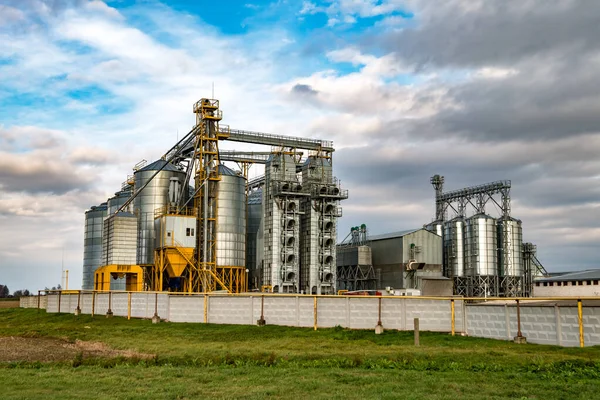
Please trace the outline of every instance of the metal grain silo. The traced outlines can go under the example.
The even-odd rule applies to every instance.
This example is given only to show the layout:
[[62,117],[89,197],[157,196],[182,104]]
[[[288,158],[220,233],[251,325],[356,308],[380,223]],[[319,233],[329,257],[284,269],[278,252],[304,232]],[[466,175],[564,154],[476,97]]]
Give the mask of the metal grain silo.
[[[108,216],[115,214],[122,205],[131,197],[132,191],[131,185],[122,190],[118,192],[116,192],[114,196],[109,199],[107,203],[108,209]],[[128,210],[123,210],[126,211]]]
[[439,236],[443,236],[444,226],[443,222],[439,221],[434,221],[429,224],[424,226],[425,229],[431,232],[435,233]]
[[476,214],[466,220],[466,255],[467,274],[471,276],[498,276],[497,259],[497,235],[496,220],[485,214]]
[[107,203],[102,203],[101,205],[91,207],[85,214],[84,243],[83,268],[82,290],[92,290],[94,285],[94,273],[97,268],[101,266],[102,260],[102,247],[103,225],[103,221],[107,214]]
[[[163,160],[158,160],[134,172],[134,187],[136,190],[144,185],[152,178],[150,182],[141,193],[138,194],[134,200],[134,212],[137,216],[139,225],[138,235],[137,260],[137,264],[154,264],[155,237],[155,232],[154,223],[156,210],[164,207],[169,204],[169,188],[171,184],[171,178],[177,178],[182,184],[185,180],[185,172],[178,169],[173,165]],[[162,168],[154,178],[151,177]]]
[[227,167],[223,165],[219,165],[219,170],[220,180],[218,183],[217,206],[217,233],[216,237],[217,241],[217,250],[216,259],[217,267],[245,267],[246,263],[246,200],[245,189],[246,183],[245,178]]
[[447,269],[447,273],[452,277],[465,277],[465,222],[463,218],[458,217],[444,223],[444,230],[443,238],[444,248],[444,263]]
[[[522,235],[522,223],[520,220],[510,217],[506,218],[502,218],[497,220],[498,234],[497,238],[498,242],[498,262],[501,276],[523,276],[523,263],[522,248],[523,244]],[[508,248],[504,248],[504,230],[506,226],[508,242]],[[504,254],[508,254],[508,261],[505,266],[504,258]]]

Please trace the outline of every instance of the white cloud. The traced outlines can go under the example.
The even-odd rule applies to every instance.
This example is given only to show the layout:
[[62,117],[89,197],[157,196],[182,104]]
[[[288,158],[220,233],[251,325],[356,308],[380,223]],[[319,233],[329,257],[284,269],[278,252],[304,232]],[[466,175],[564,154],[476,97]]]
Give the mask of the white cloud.
[[0,4],[0,27],[24,21],[26,19],[25,15],[21,10],[8,6]]
[[484,67],[474,71],[473,75],[477,78],[490,79],[501,79],[513,76],[518,74],[518,70],[511,68]]

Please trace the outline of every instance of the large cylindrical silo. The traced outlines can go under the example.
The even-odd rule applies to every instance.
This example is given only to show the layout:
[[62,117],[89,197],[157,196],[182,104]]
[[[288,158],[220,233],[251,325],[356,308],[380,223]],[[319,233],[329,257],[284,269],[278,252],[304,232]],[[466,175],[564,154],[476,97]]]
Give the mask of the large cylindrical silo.
[[94,285],[94,273],[97,268],[101,266],[102,258],[102,247],[103,221],[107,214],[107,203],[102,203],[101,205],[91,207],[85,214],[84,244],[83,271],[82,290],[92,290]]
[[[517,277],[523,275],[523,265],[522,248],[523,244],[522,235],[522,222],[514,218],[510,217],[508,218],[502,218],[497,220],[498,230],[498,248],[500,249],[498,262],[501,276],[513,276]],[[506,225],[508,244],[508,248],[504,249],[504,231]],[[508,262],[503,261],[506,253],[508,256]]]
[[[169,204],[169,188],[171,184],[171,178],[177,178],[182,184],[185,180],[185,172],[178,169],[173,165],[163,160],[157,160],[134,173],[134,189],[138,190],[152,178],[149,184],[138,194],[134,200],[134,213],[137,214],[139,226],[138,235],[137,260],[137,264],[154,264],[155,234],[154,220],[157,209],[161,209]],[[162,168],[154,178],[151,177]]]
[[[118,210],[131,196],[133,188],[129,187],[125,189],[115,193],[115,195],[109,199],[107,203],[108,207],[108,216],[115,214]],[[122,211],[127,211],[126,209]]]
[[473,276],[498,276],[497,261],[497,235],[496,220],[488,215],[482,214],[478,214],[471,217],[466,220],[466,232],[467,274]]
[[246,200],[245,189],[246,183],[245,178],[227,167],[223,165],[219,165],[219,169],[220,181],[218,182],[217,207],[217,223],[216,227],[217,231],[217,246],[216,262],[218,267],[245,267],[246,263]]
[[444,223],[444,233],[443,237],[445,261],[448,274],[453,277],[465,277],[465,239],[464,235],[465,227],[465,222],[463,218],[458,217]]

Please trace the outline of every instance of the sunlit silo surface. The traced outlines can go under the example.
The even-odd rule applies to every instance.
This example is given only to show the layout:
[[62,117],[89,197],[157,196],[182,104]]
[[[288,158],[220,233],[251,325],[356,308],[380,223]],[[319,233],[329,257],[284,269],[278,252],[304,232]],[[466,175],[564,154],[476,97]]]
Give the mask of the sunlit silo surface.
[[[444,230],[443,241],[445,250],[444,254],[446,258],[445,263],[448,267],[448,274],[452,277],[465,277],[465,239],[464,235],[465,231],[465,220],[459,216],[444,224]],[[437,229],[442,225],[438,224],[435,228]]]
[[488,215],[482,214],[478,214],[471,217],[466,220],[466,248],[467,274],[471,276],[498,276],[497,251],[497,233],[496,220]]
[[94,283],[94,273],[97,268],[101,266],[102,254],[102,241],[103,221],[107,214],[107,203],[102,203],[101,205],[91,207],[85,214],[84,244],[83,267],[83,274],[82,289],[87,290],[92,290]]
[[[134,189],[136,190],[146,184],[150,178],[152,179],[142,192],[135,197],[133,206],[134,212],[138,217],[139,228],[138,235],[137,260],[137,264],[153,264],[154,260],[155,238],[154,220],[157,209],[161,209],[169,203],[169,188],[171,184],[171,178],[176,178],[182,185],[185,180],[185,173],[163,160],[157,160],[134,173]],[[162,169],[153,179],[152,177],[161,167]]]
[[245,178],[223,165],[219,165],[220,182],[218,182],[217,225],[217,256],[216,258],[217,266],[233,266],[244,267],[246,264],[246,211]]
[[[503,218],[498,219],[497,223],[498,229],[498,249],[501,249],[498,253],[498,264],[501,270],[500,273],[501,276],[522,276],[524,272],[523,267],[523,259],[522,248],[523,244],[522,231],[522,222],[514,218],[510,217],[505,219]],[[507,225],[508,248],[503,251],[504,235],[504,226]],[[509,255],[508,264],[506,267],[503,259],[505,253]]]

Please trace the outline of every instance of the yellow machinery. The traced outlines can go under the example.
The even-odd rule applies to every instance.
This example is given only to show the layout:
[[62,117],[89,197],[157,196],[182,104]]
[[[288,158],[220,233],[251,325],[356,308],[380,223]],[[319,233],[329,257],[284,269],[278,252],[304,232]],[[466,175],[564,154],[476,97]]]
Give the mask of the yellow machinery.
[[114,264],[100,267],[95,272],[95,283],[94,290],[101,291],[109,291],[110,289],[111,278],[126,278],[126,291],[142,291],[144,287],[143,282],[144,271],[140,265],[118,265]]

